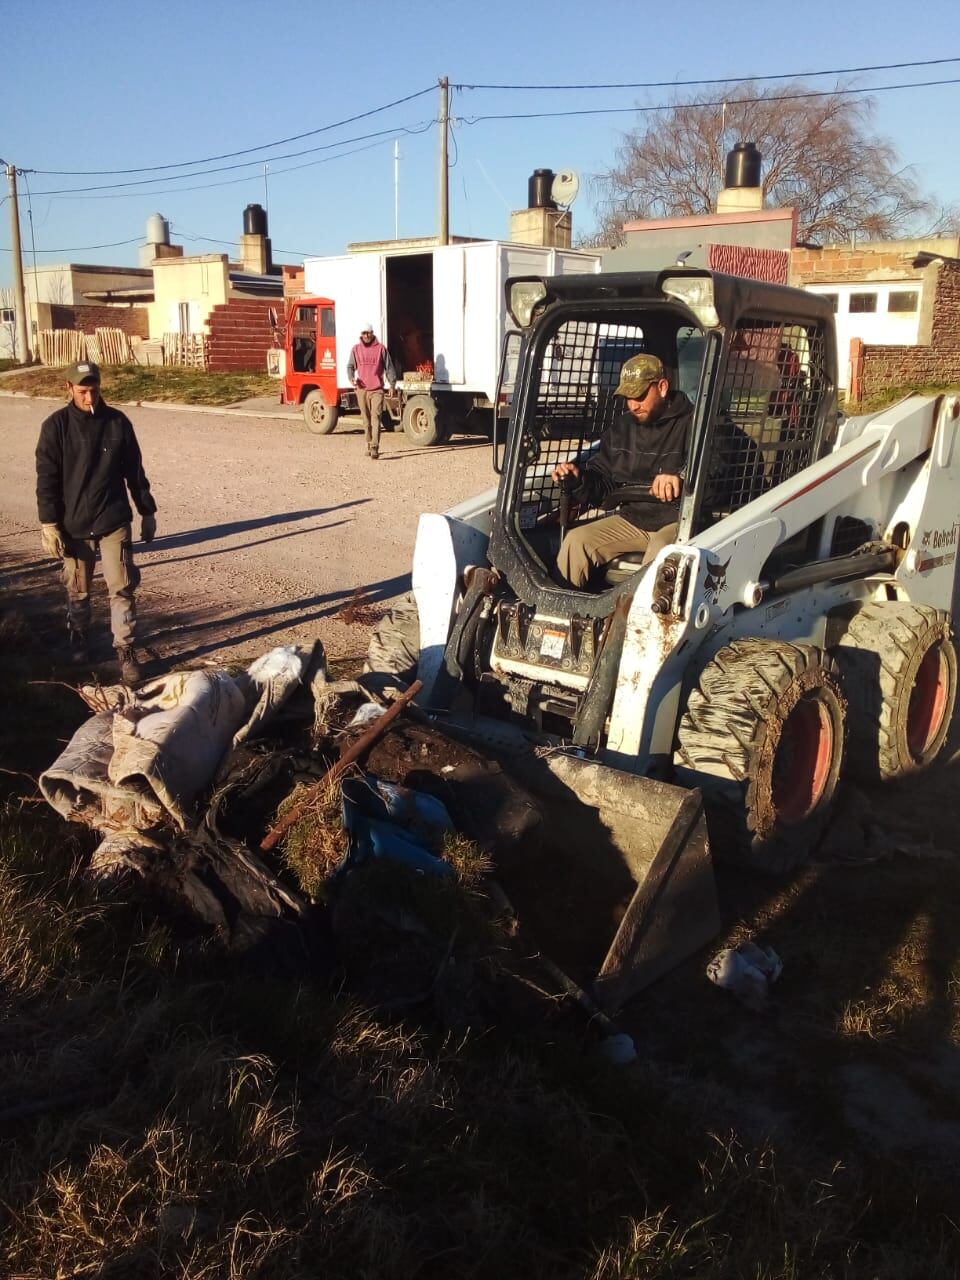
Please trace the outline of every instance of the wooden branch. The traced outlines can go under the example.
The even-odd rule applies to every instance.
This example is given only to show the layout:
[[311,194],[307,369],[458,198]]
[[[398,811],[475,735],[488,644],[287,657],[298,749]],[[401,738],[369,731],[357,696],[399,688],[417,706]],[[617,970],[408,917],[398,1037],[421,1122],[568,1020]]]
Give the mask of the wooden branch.
[[371,746],[378,740],[404,707],[410,702],[422,688],[422,681],[416,680],[353,744],[333,766],[308,790],[299,803],[285,814],[266,835],[260,845],[261,852],[270,852],[286,832],[307,810],[316,796],[333,783]]

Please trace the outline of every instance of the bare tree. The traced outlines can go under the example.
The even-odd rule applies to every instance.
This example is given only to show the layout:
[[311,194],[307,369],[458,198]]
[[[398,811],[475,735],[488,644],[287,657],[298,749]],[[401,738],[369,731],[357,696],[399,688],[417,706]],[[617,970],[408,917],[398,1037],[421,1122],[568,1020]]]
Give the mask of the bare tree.
[[626,136],[615,166],[595,179],[600,193],[600,243],[621,241],[624,220],[713,213],[723,182],[726,153],[739,141],[755,141],[763,156],[765,199],[771,207],[796,207],[800,240],[824,243],[859,236],[876,240],[904,233],[929,209],[889,141],[871,134],[872,101],[866,96],[840,94],[783,100],[806,91],[801,83],[764,90],[747,85],[730,88],[726,104],[716,106],[715,95],[704,94],[644,118],[644,123]]

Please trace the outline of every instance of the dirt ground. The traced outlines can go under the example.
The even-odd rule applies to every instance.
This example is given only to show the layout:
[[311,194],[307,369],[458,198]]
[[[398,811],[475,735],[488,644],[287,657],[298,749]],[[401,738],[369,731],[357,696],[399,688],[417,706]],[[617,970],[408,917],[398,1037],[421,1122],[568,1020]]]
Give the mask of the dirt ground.
[[[698,954],[626,1010],[621,1019],[642,1053],[675,1072],[677,1083],[709,1099],[720,1127],[733,1118],[741,1131],[790,1136],[832,1149],[880,1152],[955,1176],[960,1166],[960,1024],[957,1013],[960,955],[955,915],[960,895],[960,836],[955,815],[960,756],[956,731],[943,767],[911,783],[870,793],[865,804],[928,854],[895,854],[875,863],[852,845],[848,857],[813,863],[790,883],[764,883],[725,869],[718,877],[724,932],[711,949],[748,938],[778,951],[785,970],[763,1014],[746,1009],[704,979],[705,954]],[[144,641],[159,665],[248,659],[279,643],[321,641],[333,659],[365,652],[368,627],[339,616],[358,590],[380,607],[406,589],[419,512],[442,509],[493,484],[488,441],[464,436],[439,449],[413,449],[401,435],[387,435],[379,464],[366,459],[358,421],[348,419],[331,437],[313,437],[296,418],[258,418],[226,412],[130,409],[159,506],[157,541],[138,550]],[[56,618],[57,568],[38,551],[33,454],[40,422],[55,403],[4,396],[0,398],[0,584],[5,592],[43,598]],[[104,600],[97,613],[103,657],[110,657]],[[57,634],[46,616],[44,642]]]
[[[298,415],[258,417],[221,411],[142,407],[125,409],[135,426],[158,509],[158,536],[151,545],[134,548],[143,575],[139,601],[142,641],[157,664],[251,658],[277,644],[310,642],[319,636],[331,658],[365,653],[367,627],[337,617],[358,589],[376,606],[407,590],[418,517],[422,511],[440,511],[494,483],[489,441],[481,436],[455,436],[448,445],[432,449],[414,448],[400,432],[383,436],[380,462],[367,459],[359,419],[344,419],[331,437],[310,435]],[[36,514],[34,452],[41,421],[58,407],[57,402],[0,394],[0,585],[6,591],[56,584],[56,565],[40,553]],[[97,608],[94,640],[103,659],[111,657],[104,599]]]

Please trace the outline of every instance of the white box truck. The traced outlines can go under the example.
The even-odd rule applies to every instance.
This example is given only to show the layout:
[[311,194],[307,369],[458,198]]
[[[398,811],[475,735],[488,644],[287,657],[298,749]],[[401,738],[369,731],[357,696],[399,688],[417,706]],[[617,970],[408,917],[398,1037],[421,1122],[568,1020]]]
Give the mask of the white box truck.
[[304,260],[305,297],[294,301],[293,312],[305,317],[315,300],[333,301],[336,335],[318,336],[316,350],[335,348],[337,404],[331,404],[319,381],[307,415],[309,389],[301,372],[290,392],[304,405],[308,426],[320,431],[333,429],[338,411],[354,407],[356,398],[346,373],[350,353],[362,329],[370,323],[390,353],[399,376],[399,401],[390,406],[409,438],[423,445],[441,442],[452,429],[463,429],[472,411],[493,409],[504,335],[510,326],[503,287],[508,277],[596,273],[600,268],[600,253],[524,245],[498,241],[479,241],[432,247],[398,247]]

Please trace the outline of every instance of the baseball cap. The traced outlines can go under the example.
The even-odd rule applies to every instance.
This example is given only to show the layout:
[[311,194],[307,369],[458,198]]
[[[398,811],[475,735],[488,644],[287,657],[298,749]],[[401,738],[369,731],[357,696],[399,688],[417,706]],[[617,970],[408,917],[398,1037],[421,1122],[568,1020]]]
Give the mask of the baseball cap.
[[633,356],[621,366],[619,383],[614,394],[632,399],[641,399],[646,393],[652,383],[666,377],[661,359],[653,355],[645,353]]
[[94,381],[99,382],[101,378],[99,367],[96,363],[89,361],[79,361],[69,366],[64,374],[68,383],[77,385],[87,381]]
[[371,323],[367,323],[361,327],[360,333],[375,333],[375,326]]

